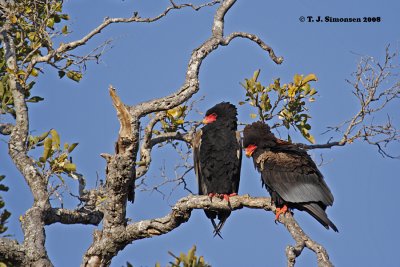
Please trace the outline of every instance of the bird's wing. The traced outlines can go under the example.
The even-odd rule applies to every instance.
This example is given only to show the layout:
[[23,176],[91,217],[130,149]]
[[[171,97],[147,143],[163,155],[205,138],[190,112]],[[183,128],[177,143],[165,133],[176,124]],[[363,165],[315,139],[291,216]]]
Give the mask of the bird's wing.
[[195,134],[192,145],[193,149],[193,152],[194,168],[197,179],[199,191],[199,193],[201,196],[204,192],[202,185],[205,183],[201,180],[203,179],[201,171],[200,155],[201,139],[202,134],[202,130],[200,130],[195,133]]
[[236,139],[238,146],[237,150],[236,150],[235,169],[235,173],[233,177],[233,185],[234,191],[238,192],[240,179],[241,166],[242,158],[242,145],[240,133],[239,131],[236,131]]
[[333,196],[323,178],[317,167],[308,154],[304,151],[266,151],[257,157],[256,164],[261,172],[263,181],[269,189],[276,192],[285,201],[295,203],[316,202],[320,202],[326,206],[333,204]]

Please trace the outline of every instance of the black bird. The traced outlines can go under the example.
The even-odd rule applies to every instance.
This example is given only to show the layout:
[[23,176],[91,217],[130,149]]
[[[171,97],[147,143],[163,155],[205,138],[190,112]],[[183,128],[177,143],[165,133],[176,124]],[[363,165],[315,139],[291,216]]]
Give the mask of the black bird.
[[[239,186],[242,152],[240,135],[237,131],[237,112],[235,106],[227,102],[223,102],[216,105],[207,111],[203,121],[206,125],[196,133],[193,142],[194,165],[199,187],[199,195],[208,195],[211,199],[215,196],[223,198],[229,202],[229,197],[237,195]],[[213,225],[215,234],[221,237],[220,232],[226,220],[230,216],[231,211],[217,211],[205,210],[205,214],[211,221]],[[214,220],[218,217],[219,221],[218,226]]]
[[305,150],[289,142],[284,141],[277,138],[270,132],[270,127],[262,122],[256,122],[245,127],[243,145],[248,157],[252,156],[255,166],[261,174],[262,180],[271,196],[272,200],[277,207],[276,219],[289,208],[293,208],[306,211],[318,221],[328,230],[330,226],[334,231],[338,232],[337,227],[329,220],[325,211],[327,207],[333,204],[334,198],[316,165]]

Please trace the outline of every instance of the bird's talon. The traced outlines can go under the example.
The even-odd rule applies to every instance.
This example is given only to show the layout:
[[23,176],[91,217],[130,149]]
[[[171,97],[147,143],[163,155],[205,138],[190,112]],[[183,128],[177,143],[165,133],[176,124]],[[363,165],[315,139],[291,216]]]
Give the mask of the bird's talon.
[[281,208],[276,208],[276,211],[275,222],[278,221],[279,217],[281,214],[285,214],[288,210],[287,206],[285,205]]

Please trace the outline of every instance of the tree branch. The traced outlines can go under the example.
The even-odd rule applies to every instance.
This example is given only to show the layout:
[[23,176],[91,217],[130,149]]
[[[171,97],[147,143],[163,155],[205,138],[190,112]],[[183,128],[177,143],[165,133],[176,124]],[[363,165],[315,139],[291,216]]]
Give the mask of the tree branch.
[[[126,230],[127,240],[138,240],[166,234],[177,228],[183,223],[187,222],[191,215],[192,209],[217,210],[222,210],[227,209],[232,211],[244,208],[257,209],[263,209],[267,211],[275,211],[276,207],[271,202],[271,198],[259,197],[251,197],[247,195],[231,197],[229,205],[226,201],[215,198],[211,202],[208,196],[195,196],[191,195],[180,199],[172,208],[172,212],[163,217],[154,219],[141,221],[127,226]],[[305,234],[290,212],[280,216],[279,220],[287,229],[295,241],[297,245],[287,247],[288,266],[294,266],[295,259],[299,256],[305,247],[314,252],[317,256],[318,266],[323,267],[333,266],[325,249]]]
[[29,122],[28,109],[25,100],[24,90],[21,86],[16,74],[18,71],[17,58],[14,41],[7,31],[11,26],[6,23],[0,34],[0,39],[4,45],[5,58],[9,73],[8,85],[12,94],[15,111],[16,111],[15,124],[11,133],[9,143],[9,154],[14,163],[25,179],[33,195],[34,201],[33,206],[24,214],[22,222],[22,226],[24,233],[24,250],[27,255],[25,265],[52,266],[47,254],[45,246],[45,232],[43,220],[44,215],[44,211],[50,208],[50,203],[47,188],[47,182],[36,169],[34,160],[27,155],[27,148],[26,144],[29,130]]
[[71,210],[59,208],[52,208],[47,212],[45,220],[45,225],[50,225],[55,223],[70,224],[83,224],[98,225],[103,218],[103,213],[99,211],[90,211],[85,209],[75,210]]
[[352,93],[358,99],[359,109],[353,117],[334,127],[329,127],[327,132],[332,131],[343,133],[341,140],[337,142],[332,142],[331,145],[343,145],[354,142],[359,139],[364,140],[368,143],[377,146],[379,152],[383,157],[400,158],[400,155],[397,157],[390,155],[384,148],[390,143],[400,141],[400,131],[394,127],[389,116],[386,124],[377,124],[374,120],[374,116],[384,109],[388,104],[400,98],[400,82],[396,79],[391,79],[398,76],[399,67],[397,60],[399,56],[398,53],[390,53],[387,45],[384,62],[380,63],[371,57],[362,57],[356,71],[351,75],[354,77],[353,81],[346,80],[353,88]]
[[268,52],[271,59],[277,64],[281,64],[284,60],[283,57],[277,57],[274,52],[272,48],[269,46],[256,35],[248,33],[242,32],[234,32],[221,41],[221,45],[227,46],[232,40],[238,37],[245,38],[246,38],[254,42],[261,48],[267,52]]
[[8,239],[9,238],[0,238],[0,262],[8,262],[12,264],[12,266],[21,266],[22,263],[25,262],[25,254],[23,250],[23,248],[17,241]]
[[300,256],[302,252],[305,247],[309,249],[315,253],[317,257],[318,267],[333,267],[333,265],[330,261],[327,253],[323,246],[314,241],[306,234],[304,232],[295,220],[290,212],[288,212],[283,215],[280,215],[279,220],[287,229],[296,243],[294,246],[289,245],[286,249],[286,254],[288,261],[288,267],[293,267],[295,264],[296,258]]
[[145,129],[144,132],[143,140],[140,149],[140,164],[138,168],[136,170],[136,179],[137,179],[147,173],[149,167],[151,162],[151,155],[152,143],[151,141],[153,129],[157,122],[161,121],[162,120],[167,116],[166,112],[158,112],[154,117],[148,124]]
[[37,63],[46,62],[50,62],[54,57],[59,56],[67,52],[75,49],[80,46],[84,45],[91,39],[98,34],[109,25],[117,23],[131,23],[135,22],[140,23],[149,23],[154,22],[166,16],[170,11],[184,8],[189,7],[197,11],[204,7],[208,6],[212,6],[220,2],[220,0],[216,0],[197,6],[190,4],[181,4],[177,5],[171,1],[172,5],[168,7],[162,12],[158,15],[154,17],[148,18],[141,18],[138,13],[139,12],[134,12],[132,17],[126,18],[107,18],[98,26],[86,35],[80,39],[67,43],[63,43],[56,49],[51,50],[47,55],[43,56],[38,56],[33,58],[27,68],[27,73],[30,73]]

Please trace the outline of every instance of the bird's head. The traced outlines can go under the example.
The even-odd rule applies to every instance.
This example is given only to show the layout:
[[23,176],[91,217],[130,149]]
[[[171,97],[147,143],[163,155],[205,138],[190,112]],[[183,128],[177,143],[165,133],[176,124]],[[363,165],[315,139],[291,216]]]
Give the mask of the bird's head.
[[206,113],[204,118],[202,122],[205,124],[210,124],[216,122],[223,122],[232,123],[236,129],[237,123],[237,112],[236,107],[228,102],[222,102],[209,109]]
[[244,146],[246,156],[248,157],[252,156],[257,149],[261,149],[265,150],[275,146],[277,140],[270,130],[270,127],[266,124],[262,122],[255,122],[251,124],[246,126],[243,131],[243,148]]

